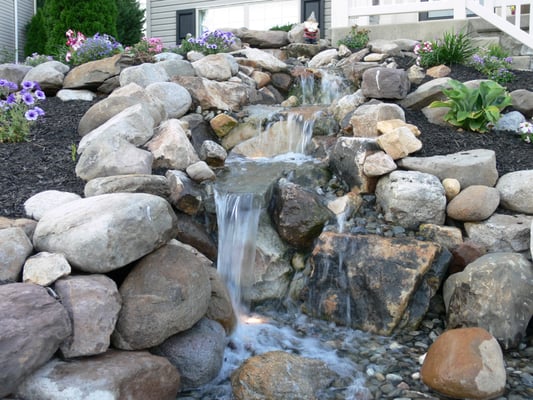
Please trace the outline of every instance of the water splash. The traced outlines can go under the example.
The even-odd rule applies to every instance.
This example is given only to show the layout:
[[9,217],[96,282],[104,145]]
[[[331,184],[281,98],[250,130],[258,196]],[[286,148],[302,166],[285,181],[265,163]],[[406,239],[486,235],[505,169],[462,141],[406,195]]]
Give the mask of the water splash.
[[[309,71],[306,73],[300,75],[301,101],[302,105],[321,104],[329,105],[340,98],[349,93],[349,85],[345,79],[345,78],[327,70],[320,70],[315,73]],[[320,80],[319,86],[317,88],[316,81]]]

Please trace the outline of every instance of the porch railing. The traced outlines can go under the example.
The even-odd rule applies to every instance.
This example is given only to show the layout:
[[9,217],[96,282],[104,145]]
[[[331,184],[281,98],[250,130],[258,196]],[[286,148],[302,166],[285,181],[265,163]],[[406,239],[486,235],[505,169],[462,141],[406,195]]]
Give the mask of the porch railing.
[[[392,15],[412,13],[449,11],[452,18],[457,19],[465,19],[468,14],[473,13],[524,44],[533,50],[533,31],[529,32],[529,28],[533,23],[533,1],[529,0],[432,0],[428,1],[406,0],[380,0],[378,5],[372,5],[377,1],[367,0],[334,0],[332,4],[332,28],[345,27],[354,25],[354,20],[363,17],[378,17],[382,15]],[[525,27],[521,27],[522,17],[522,6],[529,6],[528,21]]]

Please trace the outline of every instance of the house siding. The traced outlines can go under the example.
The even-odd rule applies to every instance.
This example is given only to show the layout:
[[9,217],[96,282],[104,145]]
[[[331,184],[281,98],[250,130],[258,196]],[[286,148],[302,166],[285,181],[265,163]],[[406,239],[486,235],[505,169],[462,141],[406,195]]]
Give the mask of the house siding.
[[[147,17],[148,21],[147,32],[147,36],[160,38],[166,46],[171,46],[176,45],[176,10],[196,9],[220,6],[230,6],[244,3],[263,2],[265,0],[198,0],[194,1],[188,0],[184,1],[168,0],[147,0]],[[331,0],[325,0],[324,7],[324,17],[325,21],[324,26],[326,38],[330,37],[331,15]]]
[[[0,14],[0,50],[10,53],[14,53],[16,49],[15,36],[15,23],[14,19],[15,15],[14,0],[7,0],[5,4],[2,5],[2,11]],[[18,33],[19,43],[18,53],[19,61],[23,60],[24,52],[25,34],[26,26],[30,21],[34,13],[34,0],[18,0]]]

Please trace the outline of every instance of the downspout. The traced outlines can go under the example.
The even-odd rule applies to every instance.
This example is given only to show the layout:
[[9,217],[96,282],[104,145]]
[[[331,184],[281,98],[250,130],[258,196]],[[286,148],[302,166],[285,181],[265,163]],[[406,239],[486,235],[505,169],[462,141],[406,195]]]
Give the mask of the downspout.
[[14,0],[14,18],[15,38],[15,63],[18,64],[18,60],[19,56],[18,54],[19,48],[19,43],[18,22],[18,0]]

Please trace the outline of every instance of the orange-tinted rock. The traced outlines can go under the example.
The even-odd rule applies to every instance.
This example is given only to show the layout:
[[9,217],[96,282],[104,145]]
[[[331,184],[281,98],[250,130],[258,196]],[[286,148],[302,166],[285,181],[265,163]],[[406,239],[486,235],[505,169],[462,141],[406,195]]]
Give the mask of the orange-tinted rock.
[[451,274],[463,271],[466,266],[480,257],[486,253],[486,250],[481,246],[474,243],[475,242],[467,241],[452,250],[452,256],[453,256],[451,265],[449,267],[448,272]]
[[501,348],[495,338],[484,329],[475,327],[454,329],[444,332],[431,346],[425,358],[421,371],[422,381],[428,386],[438,392],[454,398],[485,399],[492,399],[503,394],[505,388],[506,376]]

